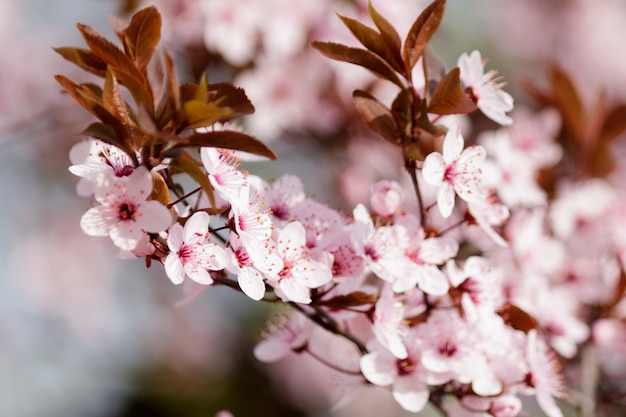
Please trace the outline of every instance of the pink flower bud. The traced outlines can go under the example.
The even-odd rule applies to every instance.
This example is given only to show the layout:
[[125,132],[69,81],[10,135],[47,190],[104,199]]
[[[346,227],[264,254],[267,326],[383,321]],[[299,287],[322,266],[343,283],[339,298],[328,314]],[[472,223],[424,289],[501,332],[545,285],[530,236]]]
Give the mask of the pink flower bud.
[[517,416],[520,411],[522,407],[520,399],[512,395],[503,395],[493,399],[489,412],[491,414],[495,417],[513,417]]
[[377,213],[383,216],[387,216],[393,214],[399,210],[404,200],[404,194],[400,186],[397,182],[384,180],[371,185],[370,189],[371,193],[370,202],[372,209]]

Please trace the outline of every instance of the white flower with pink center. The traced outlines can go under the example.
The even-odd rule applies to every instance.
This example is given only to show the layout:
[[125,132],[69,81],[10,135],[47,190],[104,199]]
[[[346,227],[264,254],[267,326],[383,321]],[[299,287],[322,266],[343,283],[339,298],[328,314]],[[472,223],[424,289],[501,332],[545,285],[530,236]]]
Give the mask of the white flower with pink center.
[[409,238],[406,228],[400,225],[375,227],[371,218],[365,207],[361,203],[353,210],[355,221],[352,232],[352,240],[355,250],[365,261],[368,268],[381,279],[391,283],[395,292],[405,291],[406,287],[404,280],[406,276],[415,265],[403,255],[408,244]]
[[247,187],[247,176],[236,168],[238,161],[235,160],[231,153],[223,149],[208,147],[202,147],[200,153],[202,162],[208,174],[209,180],[214,188],[221,197],[230,203],[239,196],[241,189]]
[[482,146],[474,146],[464,149],[464,140],[457,126],[453,126],[446,134],[443,145],[443,154],[436,152],[429,154],[424,161],[422,172],[424,180],[429,184],[438,187],[437,196],[437,203],[442,216],[448,218],[451,214],[455,205],[455,195],[466,201],[471,201],[481,198],[484,192],[481,186],[480,176],[481,172],[480,166],[485,161],[486,153]]
[[419,352],[410,349],[405,358],[400,359],[395,356],[379,343],[374,343],[368,346],[370,352],[361,357],[360,362],[361,371],[367,380],[377,386],[392,386],[392,393],[395,400],[406,410],[412,412],[419,412],[424,408],[428,401],[430,394],[425,378],[426,373],[420,363]]
[[332,280],[332,270],[328,265],[313,259],[306,245],[306,233],[304,227],[298,222],[291,222],[279,232],[277,239],[277,252],[283,262],[283,267],[277,275],[278,287],[287,299],[296,302],[306,304],[311,303],[310,289],[319,287]]
[[462,383],[470,383],[475,379],[481,378],[488,369],[486,359],[477,349],[477,343],[471,327],[460,316],[456,310],[437,309],[431,312],[426,322],[419,325],[416,329],[417,337],[423,340],[421,363],[424,368],[431,372],[431,377],[443,381],[457,380]]
[[98,140],[90,139],[76,144],[71,148],[69,157],[72,164],[68,169],[71,173],[81,178],[77,186],[77,193],[81,196],[91,196],[93,193],[93,188],[92,181],[101,174],[106,173],[111,173],[118,177],[124,177],[129,175],[135,170],[135,163],[125,152],[118,148]]
[[371,195],[370,202],[372,209],[378,214],[382,216],[388,216],[398,212],[401,208],[405,198],[403,190],[397,182],[384,180],[371,185],[370,188]]
[[391,286],[388,284],[383,286],[380,296],[375,306],[372,330],[378,342],[392,353],[396,357],[402,359],[407,357],[408,353],[403,340],[403,336],[408,329],[405,323],[404,316],[404,307],[402,302],[394,298]]
[[258,252],[258,257],[262,257],[265,243],[271,238],[274,225],[270,215],[265,204],[256,193],[257,192],[249,187],[240,188],[237,198],[231,200],[230,220],[235,232],[242,241],[248,253],[252,256],[256,258]]
[[410,216],[405,216],[399,220],[406,225],[408,231],[416,230],[413,233],[409,232],[410,238],[405,253],[405,257],[412,262],[412,266],[403,277],[399,278],[395,287],[402,291],[408,290],[416,285],[427,294],[440,296],[446,294],[449,288],[448,280],[445,275],[438,267],[457,254],[459,247],[458,242],[448,237],[432,237],[426,238],[424,230],[419,224],[416,217]]
[[275,276],[280,270],[283,264],[281,259],[273,251],[274,247],[274,243],[270,240],[259,247],[260,251],[252,252],[258,258],[255,259],[249,254],[244,245],[242,240],[235,234],[231,232],[230,239],[230,246],[228,250],[231,259],[227,267],[228,271],[236,275],[241,289],[247,296],[255,300],[260,300],[265,294],[265,286],[264,275]]
[[467,92],[474,101],[481,112],[490,119],[502,125],[510,125],[514,121],[505,114],[513,109],[513,98],[506,92],[501,89],[505,84],[497,75],[497,71],[491,70],[485,73],[484,68],[485,63],[482,59],[479,51],[475,50],[469,55],[463,53],[458,60],[458,65],[460,69],[460,79],[465,86]]
[[211,285],[213,281],[208,270],[220,270],[225,268],[228,258],[224,249],[208,240],[209,215],[205,212],[200,211],[193,214],[186,222],[184,227],[177,223],[170,227],[167,241],[170,252],[166,258],[164,264],[167,275],[175,285],[182,283],[186,275],[195,282],[205,285]]
[[84,232],[91,236],[109,236],[117,247],[126,251],[131,251],[136,248],[145,233],[158,233],[167,229],[173,220],[169,210],[159,202],[148,199],[152,191],[152,176],[145,167],[138,167],[129,176],[119,178],[109,174],[103,174],[94,179],[94,196],[99,205],[89,210],[82,216],[80,224]]
[[302,314],[295,314],[293,313],[287,316],[279,316],[275,320],[267,325],[267,330],[263,332],[264,340],[258,343],[254,349],[254,355],[259,361],[266,362],[275,362],[285,357],[291,352],[299,352],[306,348],[312,331],[312,322]]
[[554,397],[565,397],[565,387],[563,378],[560,372],[560,365],[553,351],[549,349],[543,340],[539,339],[536,330],[532,329],[528,334],[527,339],[526,358],[529,365],[529,371],[526,378],[528,384],[534,393],[541,408],[550,417],[561,417],[564,415],[557,405]]
[[274,181],[267,182],[256,176],[249,176],[251,186],[258,191],[260,195],[264,198],[274,220],[278,225],[280,221],[284,224],[293,219],[293,206],[305,200],[304,186],[301,179],[295,175],[287,174]]

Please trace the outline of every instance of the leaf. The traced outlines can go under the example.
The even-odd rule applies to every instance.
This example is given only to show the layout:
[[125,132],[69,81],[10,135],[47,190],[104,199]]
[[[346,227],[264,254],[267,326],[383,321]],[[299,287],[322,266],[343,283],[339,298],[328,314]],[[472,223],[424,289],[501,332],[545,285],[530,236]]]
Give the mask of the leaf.
[[225,130],[220,130],[216,131],[211,131],[203,133],[195,133],[188,137],[184,138],[180,138],[180,143],[173,147],[197,146],[204,147],[212,147],[229,149],[242,151],[266,157],[272,160],[277,160],[276,155],[264,144],[255,138],[246,134],[237,131]]
[[318,303],[329,307],[339,309],[347,307],[353,307],[365,305],[372,305],[376,303],[377,299],[375,295],[366,293],[361,291],[357,291],[344,295],[339,295],[331,298],[327,300],[320,300]]
[[102,101],[105,108],[111,113],[121,122],[126,125],[129,125],[129,116],[125,102],[121,94],[117,80],[112,70],[108,69],[107,71],[102,94]]
[[[172,201],[169,189],[162,175],[157,172],[151,172],[151,174],[153,185],[152,191],[149,197],[150,200],[154,200],[159,202],[167,207]],[[173,208],[170,209],[172,212]]]
[[53,48],[53,50],[61,55],[65,59],[77,65],[87,71],[101,77],[104,77],[106,73],[107,64],[101,59],[90,51],[85,49],[72,47],[60,47],[58,48]]
[[81,132],[80,134],[86,136],[92,137],[103,141],[109,144],[117,147],[124,150],[125,145],[118,137],[114,129],[109,125],[99,122],[94,122]]
[[611,141],[622,134],[626,129],[626,104],[620,104],[609,111],[602,126],[600,136],[600,142],[603,143]]
[[198,100],[191,100],[183,104],[186,122],[185,128],[194,129],[210,126],[217,122],[229,119],[233,112],[229,107],[221,107],[212,103],[208,103]]
[[147,105],[151,110],[154,105],[153,100],[153,94],[147,78],[134,64],[131,58],[129,57],[121,50],[91,27],[83,24],[76,25],[93,53],[109,65],[118,79],[129,91],[138,105],[143,104]]
[[227,107],[232,111],[230,118],[233,118],[254,113],[255,109],[254,107],[246,95],[244,89],[237,87],[230,83],[222,82],[222,83],[209,84],[208,89],[209,100],[221,106]]
[[162,18],[155,6],[150,6],[140,10],[133,15],[128,26],[122,32],[125,47],[134,60],[135,64],[140,70],[144,70],[148,64],[161,37],[161,32]]
[[582,102],[574,84],[568,74],[560,67],[556,64],[551,64],[549,71],[555,103],[561,111],[564,124],[572,138],[581,144],[585,141],[586,136],[585,117]]
[[398,127],[399,132],[403,132],[405,137],[410,137],[413,124],[412,121],[412,115],[413,101],[414,97],[411,88],[405,88],[399,92],[392,103],[391,112]]
[[444,0],[435,0],[419,16],[410,29],[404,44],[403,55],[404,61],[407,68],[407,74],[411,71],[419,59],[423,54],[430,40],[438,28],[442,20],[446,1]]
[[180,84],[175,70],[174,63],[169,51],[165,50],[164,56],[165,58],[165,64],[167,88],[166,89],[168,106],[176,126],[182,124],[184,120],[184,115],[181,111]]
[[121,145],[116,145],[125,150],[132,158],[134,151],[130,137],[128,127],[124,124],[101,103],[101,98],[96,95],[89,86],[76,84],[68,78],[61,75],[56,75],[55,78],[76,101],[98,119],[105,124],[110,126],[114,131]]
[[404,72],[404,68],[398,47],[397,53],[387,45],[385,38],[375,30],[367,26],[356,20],[339,15],[338,16],[363,46],[380,57],[393,68],[400,73]]
[[528,313],[515,305],[508,303],[500,309],[497,313],[504,319],[505,323],[515,329],[528,333],[529,331],[538,327],[536,320]]
[[368,126],[386,140],[395,145],[398,146],[401,140],[400,131],[390,110],[367,92],[356,90],[353,94],[354,103],[358,112]]
[[180,157],[174,158],[170,161],[169,166],[177,170],[186,174],[196,182],[207,196],[212,207],[216,206],[213,188],[209,180],[207,175],[200,167],[201,164],[187,152],[183,151]]
[[380,57],[373,52],[366,50],[357,48],[349,47],[345,45],[329,42],[324,42],[314,41],[310,44],[316,49],[329,58],[358,65],[365,68],[382,78],[390,81],[402,88],[405,87],[397,75],[393,68]]
[[401,49],[401,38],[391,23],[375,10],[371,1],[370,1],[368,6],[371,19],[377,27],[386,46],[385,51],[387,51],[386,59],[389,64],[406,78],[409,78],[403,63]]
[[460,114],[467,114],[477,109],[476,105],[472,99],[463,91],[460,79],[460,69],[456,66],[438,82],[434,90],[428,108],[428,112],[441,115]]

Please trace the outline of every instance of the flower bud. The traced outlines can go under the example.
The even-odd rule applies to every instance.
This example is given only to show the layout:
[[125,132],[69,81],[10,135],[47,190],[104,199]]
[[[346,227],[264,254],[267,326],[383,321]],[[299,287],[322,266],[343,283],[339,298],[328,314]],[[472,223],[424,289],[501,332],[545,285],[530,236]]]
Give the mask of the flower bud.
[[404,194],[400,186],[397,182],[384,180],[371,185],[370,190],[371,192],[370,203],[373,210],[380,215],[385,216],[393,214],[399,210],[404,201]]

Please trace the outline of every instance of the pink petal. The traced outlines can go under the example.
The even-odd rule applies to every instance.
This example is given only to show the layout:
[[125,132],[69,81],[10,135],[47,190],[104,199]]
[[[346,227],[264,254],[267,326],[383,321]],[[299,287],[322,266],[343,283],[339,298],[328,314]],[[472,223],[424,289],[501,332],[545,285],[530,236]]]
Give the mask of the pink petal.
[[425,407],[428,401],[430,393],[426,385],[414,376],[412,375],[397,378],[393,386],[393,398],[406,410],[412,412],[419,412]]
[[396,363],[397,359],[389,354],[377,352],[372,352],[361,357],[360,362],[360,367],[361,371],[367,380],[376,385],[383,386],[387,386],[392,384],[397,371]]
[[449,286],[448,281],[444,274],[436,266],[430,265],[423,265],[417,268],[416,280],[419,287],[422,291],[428,294],[437,296],[444,295],[448,292]]
[[141,239],[143,233],[140,227],[137,226],[136,221],[128,220],[119,223],[111,229],[109,235],[116,246],[121,249],[130,251],[134,250]]
[[185,272],[189,278],[198,283],[205,285],[209,285],[214,282],[208,271],[201,266],[195,265],[191,262],[189,262],[184,265]]
[[449,259],[455,256],[458,252],[459,246],[457,241],[448,237],[441,237],[437,238],[433,238],[425,239],[419,249],[419,257],[426,263],[438,265],[442,265]]
[[455,193],[452,185],[447,182],[443,182],[438,190],[437,197],[437,202],[441,214],[444,218],[448,218],[451,215],[455,205]]
[[174,284],[180,284],[184,281],[185,273],[182,262],[176,253],[170,253],[166,258],[164,263],[164,267],[167,275]]
[[249,267],[243,267],[238,275],[238,282],[240,287],[245,294],[252,299],[257,301],[261,299],[265,294],[265,285],[262,277],[260,273],[253,268]]
[[114,227],[117,221],[112,210],[104,206],[100,206],[89,209],[82,217],[80,223],[81,228],[87,235],[94,236],[107,236],[112,228]]
[[157,233],[166,230],[172,222],[172,216],[169,210],[163,205],[156,201],[147,201],[138,208],[136,215],[136,222],[141,229],[151,233]]
[[127,177],[127,185],[128,193],[137,201],[145,201],[152,191],[152,177],[150,172],[144,167],[140,166],[133,171],[131,175]]
[[422,175],[426,183],[433,185],[440,185],[443,181],[445,169],[445,163],[442,155],[437,152],[433,152],[427,156],[424,162],[422,170]]
[[297,280],[292,277],[288,277],[280,280],[279,282],[279,286],[282,291],[287,298],[292,301],[304,304],[309,304],[311,301],[310,294],[310,290],[305,286]]
[[464,140],[460,133],[460,129],[458,125],[453,125],[446,134],[443,144],[443,160],[445,161],[446,165],[451,163],[458,159],[461,154],[463,150],[464,144]]
[[189,218],[185,224],[184,229],[184,241],[189,242],[191,238],[193,238],[196,233],[204,235],[208,232],[209,223],[210,219],[208,214],[203,211],[198,211]]
[[179,250],[183,244],[183,227],[178,223],[174,223],[169,229],[167,240],[168,246],[171,252],[176,252]]
[[287,356],[291,352],[291,348],[286,344],[277,340],[271,339],[262,341],[256,345],[253,352],[255,356],[259,361],[269,363],[275,362],[280,360]]

